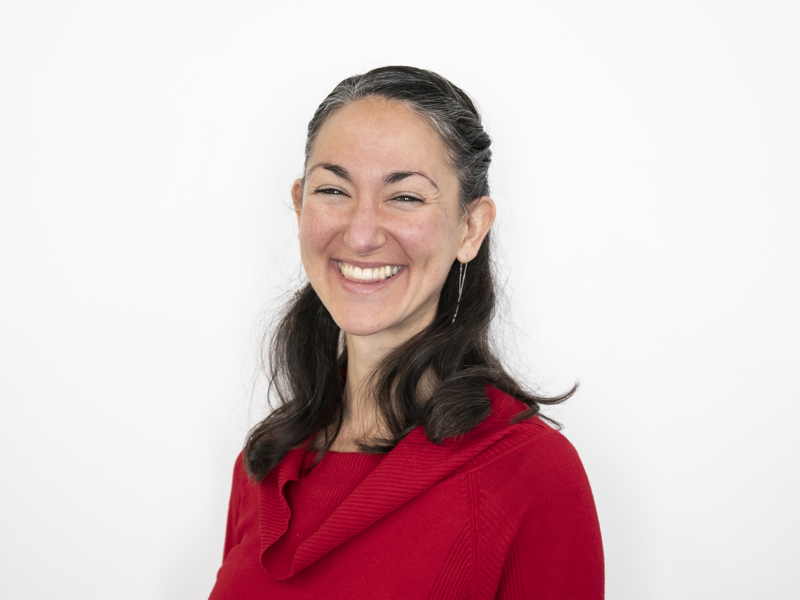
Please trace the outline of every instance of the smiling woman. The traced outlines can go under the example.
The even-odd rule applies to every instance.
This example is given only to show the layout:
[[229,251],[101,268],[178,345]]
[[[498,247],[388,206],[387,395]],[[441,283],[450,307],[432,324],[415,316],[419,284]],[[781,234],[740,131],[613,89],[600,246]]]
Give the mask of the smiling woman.
[[573,393],[550,399],[529,393],[501,367],[488,332],[495,306],[490,234],[496,208],[489,195],[490,140],[469,97],[441,76],[411,67],[386,67],[343,80],[322,103],[309,124],[304,173],[292,186],[302,260],[309,282],[295,297],[274,333],[270,353],[271,392],[279,399],[277,408],[250,432],[244,451],[235,466],[223,563],[210,598],[602,598],[603,560],[599,528],[589,485],[578,456],[567,440],[538,417],[539,405],[563,401]]

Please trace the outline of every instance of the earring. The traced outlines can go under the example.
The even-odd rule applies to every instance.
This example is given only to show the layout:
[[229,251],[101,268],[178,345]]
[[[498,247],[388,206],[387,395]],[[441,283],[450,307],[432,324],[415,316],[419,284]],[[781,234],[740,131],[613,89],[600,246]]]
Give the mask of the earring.
[[454,324],[460,306],[460,302],[464,285],[467,267],[467,263],[460,263],[459,270],[458,298],[456,308],[451,324]]

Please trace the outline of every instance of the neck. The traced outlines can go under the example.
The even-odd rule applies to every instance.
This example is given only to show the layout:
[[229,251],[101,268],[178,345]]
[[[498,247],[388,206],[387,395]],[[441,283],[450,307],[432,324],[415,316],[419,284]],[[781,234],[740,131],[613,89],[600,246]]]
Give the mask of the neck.
[[[347,375],[344,393],[345,402],[342,427],[333,448],[348,451],[355,451],[354,440],[385,437],[388,433],[383,426],[381,415],[375,400],[375,394],[369,378],[384,357],[402,344],[434,319],[431,313],[425,323],[414,331],[405,328],[389,329],[371,335],[361,336],[345,333],[345,338],[347,349]],[[418,384],[418,396],[421,401],[431,392],[433,379],[428,372]]]
[[367,426],[369,421],[374,419],[376,415],[373,390],[369,384],[368,378],[382,359],[403,341],[388,339],[387,335],[359,336],[346,334],[347,354],[347,376],[345,390],[346,404],[345,421],[353,425]]

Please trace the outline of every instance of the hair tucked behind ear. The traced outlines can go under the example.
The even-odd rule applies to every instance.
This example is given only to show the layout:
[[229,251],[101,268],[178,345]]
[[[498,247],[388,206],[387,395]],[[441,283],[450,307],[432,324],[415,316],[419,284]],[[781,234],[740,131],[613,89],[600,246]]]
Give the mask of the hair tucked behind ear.
[[[529,409],[515,418],[519,420],[538,414],[540,404],[558,404],[572,395],[577,386],[559,397],[541,397],[525,389],[503,367],[493,350],[488,336],[496,305],[496,294],[491,237],[488,233],[476,256],[470,262],[457,319],[451,322],[458,299],[459,262],[453,263],[442,290],[433,323],[384,357],[371,376],[374,398],[383,421],[385,434],[381,439],[357,442],[363,452],[387,452],[412,430],[421,425],[433,443],[466,433],[481,423],[492,411],[485,390],[488,383],[527,404]],[[325,441],[322,454],[330,448],[343,425],[343,374],[348,355],[339,329],[309,283],[293,297],[272,336],[269,348],[269,395],[278,400],[275,410],[249,432],[244,453],[245,466],[253,479],[261,480],[287,452],[304,444],[313,435],[322,431]],[[409,67],[384,67],[343,80],[320,105],[309,124],[306,150],[307,160],[323,122],[340,107],[360,99],[373,96],[401,102],[428,120],[441,136],[459,180],[461,209],[467,214],[473,200],[489,194],[488,171],[491,160],[490,141],[474,105],[464,92],[436,73]],[[424,377],[430,384],[430,394],[421,399],[417,392]]]

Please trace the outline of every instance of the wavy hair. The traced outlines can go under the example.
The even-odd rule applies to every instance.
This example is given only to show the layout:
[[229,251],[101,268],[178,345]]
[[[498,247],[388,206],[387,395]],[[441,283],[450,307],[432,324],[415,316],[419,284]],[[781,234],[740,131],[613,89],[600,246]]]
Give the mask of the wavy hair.
[[[541,404],[556,404],[569,398],[578,386],[557,397],[544,397],[533,394],[507,373],[492,348],[489,332],[497,301],[491,238],[489,233],[469,266],[469,275],[461,297],[457,321],[451,322],[458,299],[459,262],[454,260],[441,292],[433,322],[385,356],[368,379],[384,430],[382,438],[356,441],[361,452],[388,452],[413,429],[422,425],[429,440],[435,443],[470,432],[490,414],[491,408],[485,389],[488,383],[525,403],[529,408],[514,419],[519,420],[538,414]],[[348,355],[342,334],[309,282],[291,300],[265,346],[269,390],[268,396],[277,400],[276,409],[248,433],[244,454],[245,467],[252,478],[259,482],[290,450],[305,445],[310,437],[321,432],[325,441],[317,460],[330,448],[340,431],[344,414],[344,373]],[[482,125],[478,111],[468,96],[445,78],[430,71],[404,66],[389,66],[347,78],[337,85],[320,105],[309,123],[305,154],[307,161],[321,127],[336,110],[347,104],[373,96],[402,103],[427,120],[440,135],[460,185],[459,203],[465,215],[474,199],[489,195],[488,171],[491,161],[491,140]],[[431,393],[420,399],[418,392],[420,381],[433,374]]]

